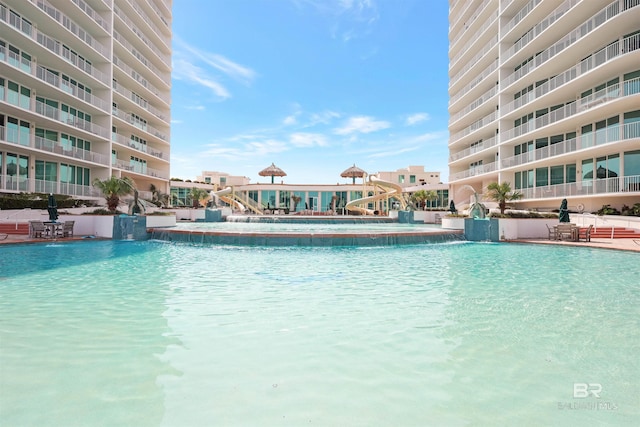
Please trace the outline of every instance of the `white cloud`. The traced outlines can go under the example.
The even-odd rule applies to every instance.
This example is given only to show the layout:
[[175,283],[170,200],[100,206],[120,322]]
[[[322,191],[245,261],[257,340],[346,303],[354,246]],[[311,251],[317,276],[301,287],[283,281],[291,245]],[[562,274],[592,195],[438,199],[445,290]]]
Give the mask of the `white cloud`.
[[377,121],[370,117],[366,116],[357,116],[349,119],[346,124],[342,127],[334,129],[334,132],[339,135],[347,135],[357,133],[369,133],[388,128],[391,126],[389,122],[385,121]]
[[416,113],[407,117],[406,120],[405,124],[409,126],[411,126],[424,121],[429,121],[430,117],[428,113]]
[[314,126],[318,124],[329,124],[332,120],[341,116],[338,112],[330,111],[326,111],[319,113],[315,113],[311,114],[309,123],[305,126],[309,127]]
[[201,105],[195,105],[193,106],[186,106],[185,109],[190,110],[194,110],[201,111],[205,110],[205,107]]
[[179,58],[174,58],[173,64],[172,77],[181,80],[186,80],[205,87],[212,90],[214,94],[220,98],[225,99],[230,98],[231,96],[230,92],[212,76],[208,75],[205,70],[190,62]]
[[347,42],[354,38],[360,37],[361,34],[366,34],[370,32],[370,26],[379,19],[379,15],[376,4],[374,0],[291,0],[300,10],[306,6],[313,8],[319,13],[326,16],[331,20],[330,27],[330,33],[333,38]]
[[288,126],[293,125],[297,123],[297,120],[296,115],[289,115],[291,116],[287,116],[283,121],[283,124]]
[[328,146],[328,144],[326,139],[324,135],[320,134],[310,133],[295,133],[290,135],[290,141],[293,146],[298,147]]

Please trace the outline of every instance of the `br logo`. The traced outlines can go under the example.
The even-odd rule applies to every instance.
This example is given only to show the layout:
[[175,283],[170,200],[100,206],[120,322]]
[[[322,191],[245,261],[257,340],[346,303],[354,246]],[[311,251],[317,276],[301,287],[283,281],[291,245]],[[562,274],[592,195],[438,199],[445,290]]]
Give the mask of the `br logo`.
[[574,383],[573,388],[573,398],[586,398],[590,395],[596,398],[600,398],[600,393],[602,392],[602,388],[601,384],[597,383]]

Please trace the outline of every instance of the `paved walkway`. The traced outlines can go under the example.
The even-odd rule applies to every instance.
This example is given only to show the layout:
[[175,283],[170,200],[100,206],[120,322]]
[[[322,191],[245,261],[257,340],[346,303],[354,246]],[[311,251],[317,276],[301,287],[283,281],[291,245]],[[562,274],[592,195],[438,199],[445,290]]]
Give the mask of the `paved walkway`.
[[[590,242],[553,241],[546,239],[522,239],[507,241],[510,243],[523,243],[538,244],[589,247],[594,247],[608,249],[640,252],[640,239],[598,239],[592,238]],[[57,241],[61,242],[65,241],[80,240],[86,240],[85,236],[77,236],[54,239],[30,238],[26,235],[7,235],[7,238],[3,239],[4,235],[0,235],[0,244],[33,243]]]

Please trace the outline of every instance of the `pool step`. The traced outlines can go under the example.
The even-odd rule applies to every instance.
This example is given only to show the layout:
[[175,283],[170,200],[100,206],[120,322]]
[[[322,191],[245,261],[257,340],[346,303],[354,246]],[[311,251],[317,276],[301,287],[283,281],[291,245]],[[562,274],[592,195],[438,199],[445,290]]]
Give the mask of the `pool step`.
[[612,238],[612,229],[613,231],[613,238],[640,238],[640,231],[634,229],[622,227],[598,227],[592,230],[591,235],[592,238]]
[[16,224],[15,222],[11,223],[7,222],[8,223],[0,223],[0,234],[24,235],[29,235],[29,224],[20,222]]

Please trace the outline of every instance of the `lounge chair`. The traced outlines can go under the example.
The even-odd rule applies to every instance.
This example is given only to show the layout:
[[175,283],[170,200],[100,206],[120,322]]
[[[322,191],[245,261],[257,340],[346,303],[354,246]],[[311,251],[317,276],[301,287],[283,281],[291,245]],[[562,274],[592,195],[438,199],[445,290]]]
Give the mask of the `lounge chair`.
[[34,238],[43,238],[43,235],[46,234],[47,230],[46,226],[45,226],[43,221],[35,220],[31,220],[33,221],[29,221],[29,237]]
[[548,230],[548,236],[549,240],[557,240],[558,238],[556,230],[556,227],[550,227],[547,223],[546,226]]
[[583,239],[587,242],[590,242],[591,234],[592,228],[593,230],[593,225],[589,225],[587,228],[583,228],[579,229],[578,236],[578,241],[582,239]]
[[73,230],[75,221],[65,221],[61,229],[58,230],[57,235],[61,237],[68,237],[73,236]]

